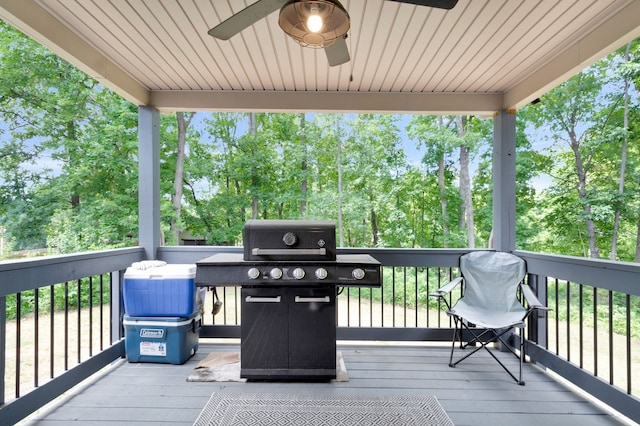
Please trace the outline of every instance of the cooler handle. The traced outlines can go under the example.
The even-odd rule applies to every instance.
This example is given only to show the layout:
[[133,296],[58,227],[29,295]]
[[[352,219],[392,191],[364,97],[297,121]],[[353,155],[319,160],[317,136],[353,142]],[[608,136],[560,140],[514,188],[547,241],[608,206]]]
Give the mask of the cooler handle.
[[201,318],[196,319],[193,319],[191,324],[192,328],[192,332],[195,333],[199,331],[202,326],[202,322]]

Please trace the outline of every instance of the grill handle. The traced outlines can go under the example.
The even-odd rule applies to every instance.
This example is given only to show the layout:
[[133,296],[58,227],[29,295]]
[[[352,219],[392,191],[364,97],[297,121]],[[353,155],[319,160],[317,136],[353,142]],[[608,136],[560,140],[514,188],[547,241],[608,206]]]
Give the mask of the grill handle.
[[326,248],[312,249],[270,249],[252,248],[252,254],[257,256],[262,255],[280,255],[284,256],[293,255],[298,255],[313,256],[317,255],[326,256]]
[[307,297],[295,296],[295,299],[294,299],[296,303],[330,303],[332,299],[328,296],[322,297]]
[[281,296],[271,297],[261,297],[247,296],[244,300],[248,303],[280,303],[281,301]]

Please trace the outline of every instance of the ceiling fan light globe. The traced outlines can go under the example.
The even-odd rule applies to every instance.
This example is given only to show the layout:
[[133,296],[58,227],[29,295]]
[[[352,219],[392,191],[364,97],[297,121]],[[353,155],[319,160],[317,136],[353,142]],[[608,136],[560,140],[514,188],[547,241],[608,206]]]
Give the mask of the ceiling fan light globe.
[[[338,1],[332,0],[293,0],[286,3],[281,9],[279,17],[279,24],[283,31],[297,42],[304,47],[321,48],[330,46],[337,40],[345,37],[350,27],[350,19],[348,13]],[[317,15],[321,21],[320,29],[315,31],[309,22],[311,15]]]
[[307,21],[307,27],[309,31],[313,33],[317,33],[321,31],[323,26],[323,22],[321,17],[316,14],[310,15]]

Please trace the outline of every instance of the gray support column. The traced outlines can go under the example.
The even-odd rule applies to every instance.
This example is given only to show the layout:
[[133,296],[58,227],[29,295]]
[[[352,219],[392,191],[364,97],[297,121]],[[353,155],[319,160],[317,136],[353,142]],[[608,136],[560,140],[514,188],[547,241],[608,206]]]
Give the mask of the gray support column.
[[493,170],[493,246],[496,250],[508,252],[515,250],[516,246],[515,242],[516,238],[515,225],[516,214],[515,209],[516,201],[516,111],[501,111],[494,118]]
[[122,300],[123,285],[124,271],[115,271],[111,273],[110,293],[111,301],[110,299],[111,313],[110,311],[111,319],[111,338],[110,343],[113,344],[119,341],[124,337],[122,322],[124,313],[123,298]]
[[6,343],[6,296],[0,296],[0,330],[3,332],[0,332],[0,354],[3,354],[0,357],[0,407],[5,403],[5,375],[6,369],[5,365]]
[[145,259],[155,259],[160,240],[160,118],[159,111],[153,107],[141,106],[139,110],[138,134],[139,148],[138,156],[139,160],[139,244],[145,249]]

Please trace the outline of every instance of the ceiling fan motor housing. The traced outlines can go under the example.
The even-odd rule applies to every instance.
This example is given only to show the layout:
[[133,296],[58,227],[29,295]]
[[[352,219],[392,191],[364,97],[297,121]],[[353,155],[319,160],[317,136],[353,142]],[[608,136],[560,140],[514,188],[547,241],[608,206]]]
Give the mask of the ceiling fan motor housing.
[[[279,18],[279,24],[283,31],[291,37],[303,47],[322,48],[330,46],[337,40],[345,37],[350,27],[350,18],[347,12],[344,8],[338,1],[328,0],[294,0],[288,2],[281,8]],[[317,14],[322,20],[322,26],[320,30],[316,32],[310,30],[307,23],[308,19],[313,14]]]

